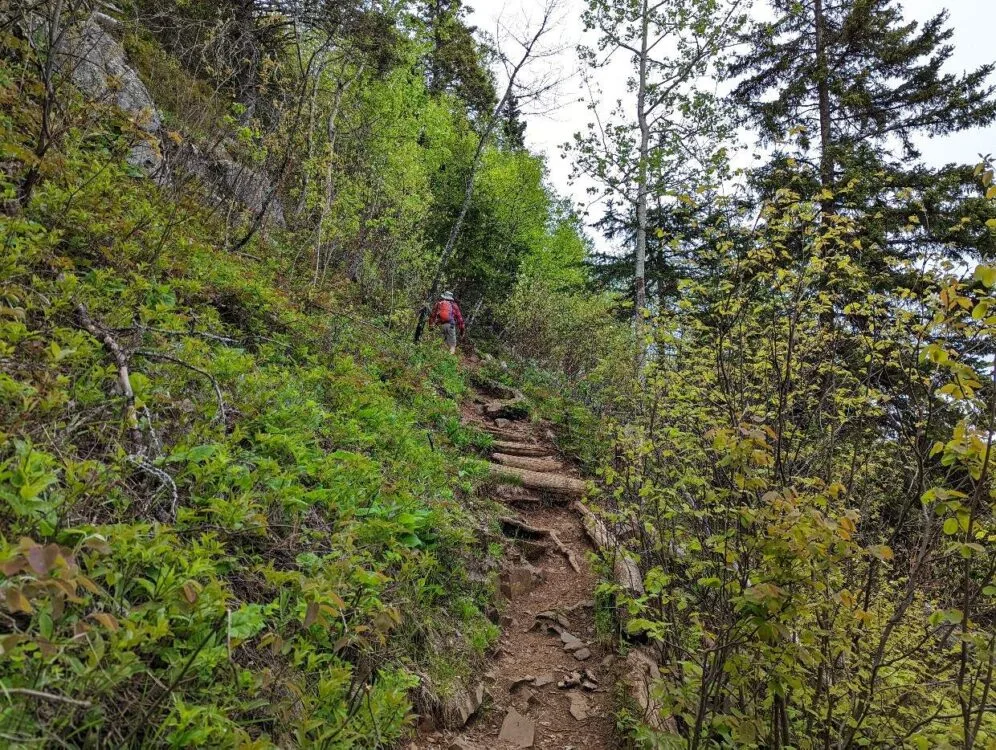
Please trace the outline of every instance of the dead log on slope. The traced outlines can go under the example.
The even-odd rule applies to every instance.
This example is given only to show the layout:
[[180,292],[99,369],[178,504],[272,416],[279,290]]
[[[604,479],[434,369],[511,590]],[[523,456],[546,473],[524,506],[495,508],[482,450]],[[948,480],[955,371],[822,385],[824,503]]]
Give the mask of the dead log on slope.
[[621,679],[640,714],[642,721],[657,731],[677,735],[678,729],[675,718],[671,716],[666,716],[663,707],[654,697],[654,685],[662,678],[656,658],[651,650],[646,647],[637,647],[630,651],[625,660],[626,671]]
[[564,471],[564,466],[551,456],[539,457],[533,458],[500,453],[495,453],[492,457],[492,461],[508,466],[543,473],[557,473]]
[[[637,646],[630,651],[625,661],[626,670],[620,679],[644,722],[659,732],[678,733],[677,725],[673,716],[667,716],[662,705],[654,696],[654,684],[661,679],[658,663],[652,650],[644,646]],[[615,536],[602,520],[580,502],[574,502],[573,507],[581,516],[586,533],[605,558],[612,561],[615,582],[632,596],[642,596],[645,590],[642,581],[642,576],[636,562],[630,558]]]
[[585,531],[591,540],[606,559],[613,562],[613,569],[615,582],[632,596],[642,596],[644,592],[641,573],[635,561],[629,557],[616,538],[602,520],[580,502],[574,502],[573,507],[581,515]]
[[583,495],[586,489],[585,481],[562,475],[536,472],[498,464],[489,464],[492,475],[500,479],[513,479],[530,489],[542,490],[557,494],[579,497]]

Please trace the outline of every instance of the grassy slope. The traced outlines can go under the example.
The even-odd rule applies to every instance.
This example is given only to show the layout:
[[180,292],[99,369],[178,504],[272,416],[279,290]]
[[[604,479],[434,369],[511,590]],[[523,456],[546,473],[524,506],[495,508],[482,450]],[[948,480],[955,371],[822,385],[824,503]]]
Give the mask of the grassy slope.
[[[477,572],[491,567],[477,536],[481,522],[470,491],[476,468],[457,453],[474,438],[459,427],[455,400],[465,388],[454,364],[431,346],[416,350],[370,325],[341,298],[293,293],[278,272],[294,251],[273,237],[252,251],[271,261],[260,263],[225,253],[221,228],[190,192],[177,204],[122,166],[127,143],[120,122],[94,119],[70,135],[29,208],[0,225],[0,562],[0,680],[5,685],[78,700],[89,706],[21,692],[0,703],[0,731],[9,738],[59,737],[67,744],[258,746],[295,744],[368,748],[402,732],[414,694],[430,702],[452,690],[497,633],[484,614],[492,589]],[[132,381],[152,469],[137,466],[114,361],[106,346],[80,327],[78,304],[131,355]],[[5,158],[22,158],[33,124],[17,101],[12,70],[0,69],[0,142]],[[221,411],[211,377],[221,390],[225,415]]]

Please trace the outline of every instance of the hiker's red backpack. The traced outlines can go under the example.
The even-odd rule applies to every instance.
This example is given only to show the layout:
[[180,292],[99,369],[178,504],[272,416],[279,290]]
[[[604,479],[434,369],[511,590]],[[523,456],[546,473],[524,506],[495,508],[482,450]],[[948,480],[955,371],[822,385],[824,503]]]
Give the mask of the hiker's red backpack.
[[437,308],[438,318],[441,323],[448,323],[453,322],[454,318],[453,309],[453,303],[447,300],[441,300],[438,304]]

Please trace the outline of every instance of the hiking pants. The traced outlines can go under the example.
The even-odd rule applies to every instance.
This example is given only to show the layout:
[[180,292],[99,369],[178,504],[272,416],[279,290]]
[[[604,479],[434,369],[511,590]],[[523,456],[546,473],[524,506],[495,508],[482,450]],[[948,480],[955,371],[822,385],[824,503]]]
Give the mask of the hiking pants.
[[456,324],[453,322],[442,323],[442,334],[445,341],[448,346],[453,347],[457,346],[457,333]]

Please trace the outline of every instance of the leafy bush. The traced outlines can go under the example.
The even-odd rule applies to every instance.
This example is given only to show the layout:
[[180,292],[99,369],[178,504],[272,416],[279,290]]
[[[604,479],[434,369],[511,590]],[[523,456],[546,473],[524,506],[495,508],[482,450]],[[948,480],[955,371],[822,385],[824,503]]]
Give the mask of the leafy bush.
[[817,204],[786,190],[763,212],[764,227],[739,249],[722,225],[701,263],[715,271],[685,285],[680,303],[656,321],[652,361],[642,391],[620,390],[612,460],[603,469],[608,498],[606,515],[640,562],[646,593],[637,597],[618,592],[628,632],[648,639],[660,656],[662,676],[655,689],[662,717],[673,717],[669,734],[640,725],[636,732],[646,746],[737,747],[979,747],[996,732],[990,694],[993,670],[994,563],[993,440],[992,295],[996,272],[982,264],[971,279],[936,269],[911,276],[911,286],[884,293],[852,257],[856,227],[842,216],[825,223]]

